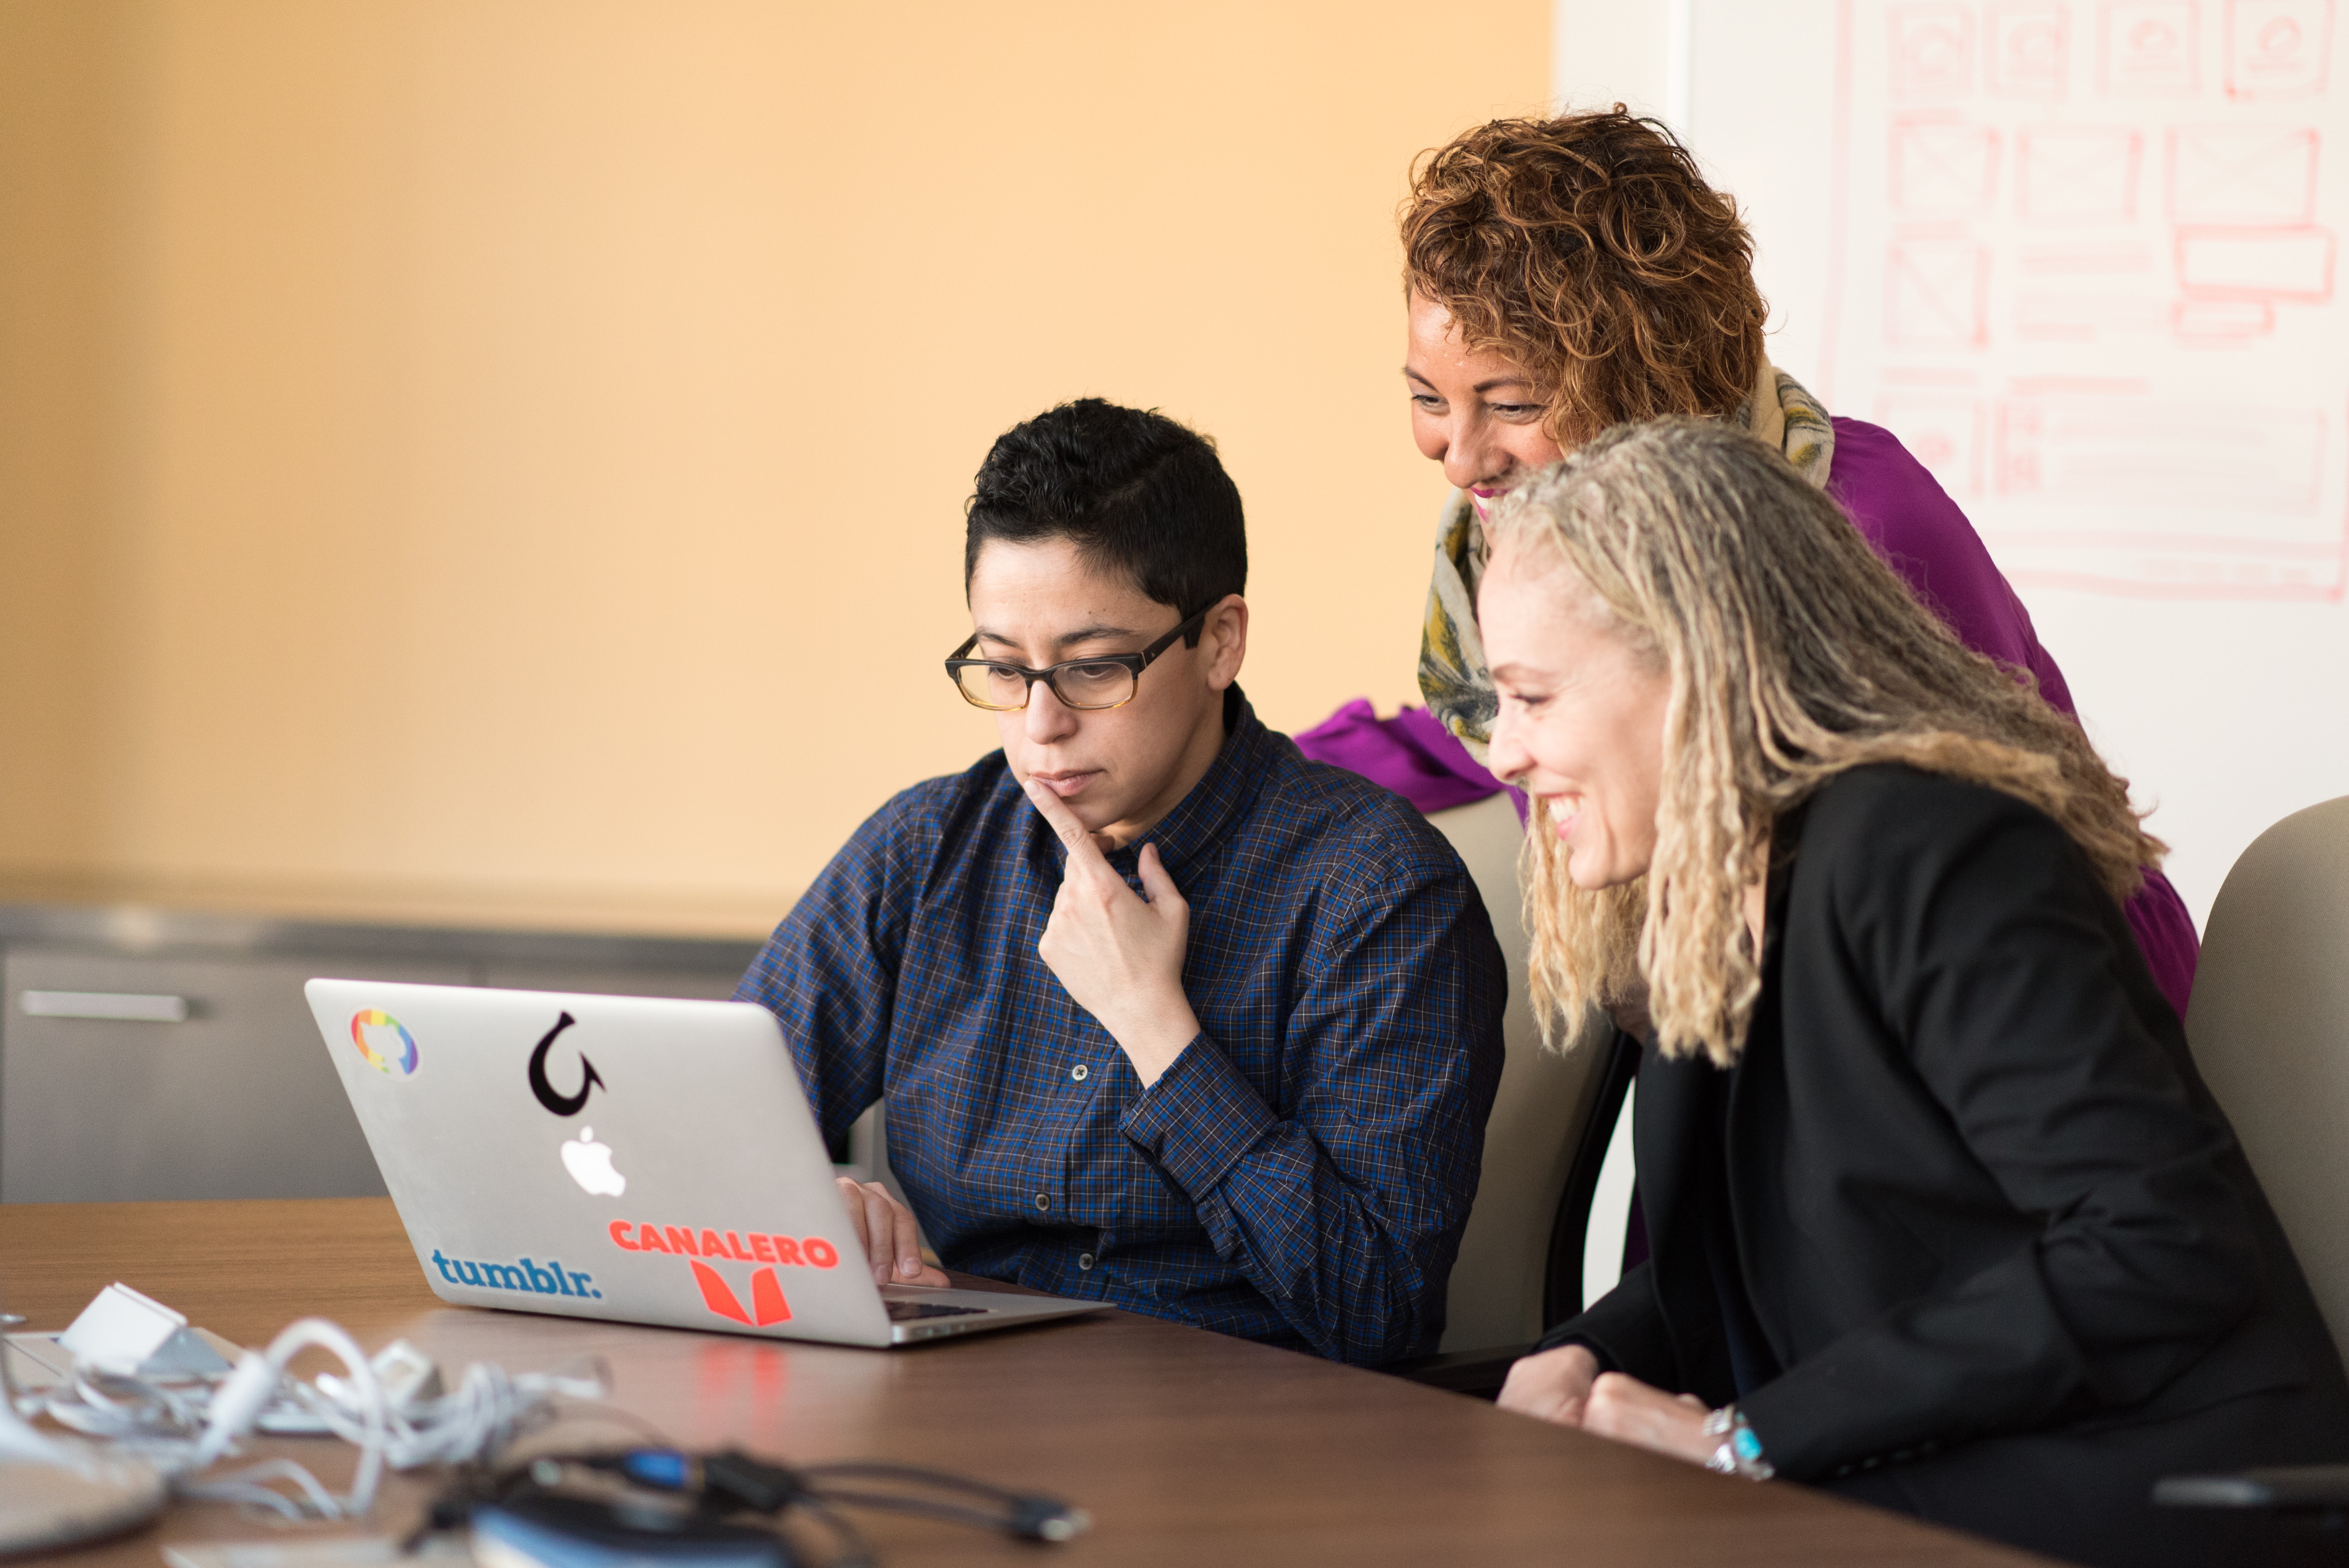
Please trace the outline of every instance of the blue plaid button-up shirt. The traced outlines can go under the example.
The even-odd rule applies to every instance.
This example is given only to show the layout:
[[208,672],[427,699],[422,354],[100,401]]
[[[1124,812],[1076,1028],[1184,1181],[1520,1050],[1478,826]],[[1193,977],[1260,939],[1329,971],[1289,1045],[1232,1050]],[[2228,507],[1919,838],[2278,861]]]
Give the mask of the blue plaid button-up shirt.
[[1109,857],[1135,886],[1139,841],[1153,841],[1192,910],[1183,983],[1204,1031],[1146,1090],[1106,1031],[1075,1005],[1036,952],[1062,877],[1065,850],[1019,787],[999,750],[968,770],[909,788],[865,821],[780,926],[736,992],[777,1014],[827,1138],[885,1095],[891,1163],[939,1256],[950,1267],[1368,1365],[1433,1349],[1443,1327],[1444,1289],[1477,1182],[1484,1130],[1501,1070],[1505,966],[1479,895],[1451,846],[1401,799],[1348,772],[1307,761],[1288,738],[1266,729],[1234,692],[1226,744],[1204,778],[1147,836]]

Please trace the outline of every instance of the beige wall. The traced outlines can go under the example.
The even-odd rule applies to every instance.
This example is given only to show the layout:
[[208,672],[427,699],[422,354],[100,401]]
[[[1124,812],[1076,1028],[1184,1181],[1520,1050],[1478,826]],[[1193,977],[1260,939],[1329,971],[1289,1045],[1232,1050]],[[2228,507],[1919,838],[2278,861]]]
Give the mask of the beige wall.
[[119,13],[108,6],[0,5],[0,864],[86,861],[98,852],[100,815],[92,789],[100,769],[98,661],[104,652],[95,631],[101,552],[116,507],[106,455],[117,346],[108,327],[119,281],[106,269],[121,253],[116,234],[124,45]]
[[1400,3],[851,6],[654,0],[0,0],[0,196],[12,212],[0,263],[0,872],[31,882],[310,907],[753,930],[773,920],[860,818],[906,781],[965,765],[994,742],[935,668],[961,631],[958,506],[991,437],[1047,404],[1086,392],[1163,407],[1216,436],[1249,507],[1257,629],[1246,683],[1269,722],[1298,728],[1351,696],[1407,700],[1438,477],[1407,441],[1392,215],[1411,155],[1478,118],[1539,107],[1550,57],[1544,0]]

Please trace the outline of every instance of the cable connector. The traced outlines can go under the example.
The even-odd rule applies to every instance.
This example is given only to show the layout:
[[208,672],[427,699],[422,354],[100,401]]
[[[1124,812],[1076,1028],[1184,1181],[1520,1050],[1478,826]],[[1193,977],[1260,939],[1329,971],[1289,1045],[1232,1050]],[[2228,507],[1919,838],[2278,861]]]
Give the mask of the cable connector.
[[270,1357],[260,1352],[248,1350],[241,1357],[230,1377],[214,1392],[207,1407],[205,1427],[198,1451],[198,1465],[207,1464],[225,1451],[230,1444],[251,1430],[261,1413],[277,1393],[280,1372]]
[[[388,1412],[402,1417],[413,1417],[424,1403],[440,1398],[445,1392],[438,1365],[406,1339],[398,1340],[377,1353],[370,1363]],[[363,1414],[362,1399],[352,1381],[326,1373],[315,1378],[316,1387],[347,1413],[357,1417]]]
[[1005,1528],[1019,1538],[1049,1542],[1063,1542],[1088,1532],[1093,1523],[1088,1511],[1047,1496],[1016,1496],[1009,1501]]
[[699,1463],[704,1498],[718,1497],[761,1513],[776,1513],[808,1494],[796,1471],[761,1461],[736,1448],[704,1457]]
[[621,1473],[637,1484],[659,1490],[683,1491],[696,1487],[696,1462],[691,1456],[676,1449],[633,1449],[623,1454],[615,1461]]

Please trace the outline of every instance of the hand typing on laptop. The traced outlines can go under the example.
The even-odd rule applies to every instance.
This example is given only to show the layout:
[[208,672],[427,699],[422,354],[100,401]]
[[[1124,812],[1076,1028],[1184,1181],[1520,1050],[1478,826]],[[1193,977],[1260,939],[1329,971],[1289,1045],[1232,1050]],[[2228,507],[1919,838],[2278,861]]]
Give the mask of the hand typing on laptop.
[[917,1223],[914,1215],[878,1182],[860,1182],[844,1176],[836,1178],[837,1187],[877,1284],[896,1284],[944,1286],[951,1283],[942,1270],[925,1264],[921,1256]]

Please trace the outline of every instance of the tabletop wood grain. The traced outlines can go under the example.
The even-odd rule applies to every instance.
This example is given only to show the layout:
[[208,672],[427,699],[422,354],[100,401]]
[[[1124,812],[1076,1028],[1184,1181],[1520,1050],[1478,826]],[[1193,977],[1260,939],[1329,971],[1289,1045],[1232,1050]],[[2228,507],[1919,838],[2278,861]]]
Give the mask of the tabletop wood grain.
[[[372,1347],[403,1335],[447,1364],[492,1359],[517,1372],[600,1357],[614,1373],[614,1404],[688,1447],[733,1443],[792,1462],[866,1457],[949,1468],[1071,1500],[1093,1514],[1096,1529],[1069,1546],[1040,1549],[945,1524],[870,1516],[862,1519],[885,1565],[1009,1562],[1040,1565],[1558,1561],[1584,1564],[1909,1564],[1974,1568],[2043,1561],[1786,1484],[1741,1482],[1504,1412],[1467,1398],[1123,1312],[885,1352],[441,1306],[427,1289],[388,1199],[97,1205],[0,1205],[0,1301],[36,1328],[59,1328],[108,1282],[119,1279],[238,1342],[256,1346],[299,1315],[328,1315]],[[155,1564],[162,1542],[272,1534],[225,1506],[181,1504],[143,1532],[48,1560],[89,1568]],[[254,1450],[298,1457],[334,1485],[348,1476],[351,1449],[323,1440],[275,1441]],[[404,1529],[429,1491],[429,1477],[388,1483],[375,1526]],[[583,1424],[539,1435],[543,1446],[615,1440],[619,1429]]]

